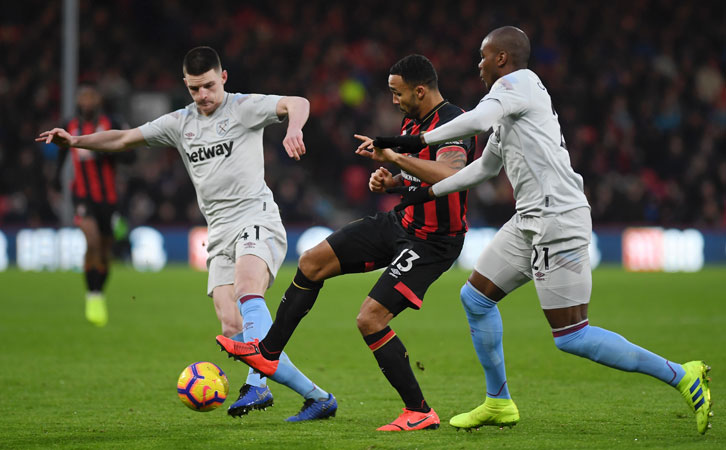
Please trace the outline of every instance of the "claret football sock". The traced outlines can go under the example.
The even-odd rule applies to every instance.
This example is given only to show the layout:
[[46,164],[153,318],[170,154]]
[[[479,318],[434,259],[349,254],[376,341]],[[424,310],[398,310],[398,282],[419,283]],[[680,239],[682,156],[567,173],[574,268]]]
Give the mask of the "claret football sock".
[[310,280],[298,269],[293,281],[283,296],[276,314],[275,320],[265,338],[260,343],[260,351],[265,358],[274,360],[278,358],[302,318],[311,310],[324,283]]
[[389,326],[384,329],[364,337],[366,343],[372,351],[381,370],[391,385],[396,389],[408,410],[427,413],[431,409],[425,401],[419,385],[411,369],[408,354],[402,342]]
[[511,399],[507,384],[502,341],[503,329],[501,317],[496,303],[490,299],[467,282],[460,291],[461,301],[465,311],[470,328],[471,337],[476,353],[485,373],[486,383],[486,395],[491,398],[500,399]]
[[560,350],[593,360],[604,365],[628,372],[637,372],[650,375],[670,385],[675,387],[684,376],[685,371],[681,365],[667,360],[658,355],[631,343],[618,334],[598,327],[590,326],[587,321],[563,329],[553,330],[555,344]]

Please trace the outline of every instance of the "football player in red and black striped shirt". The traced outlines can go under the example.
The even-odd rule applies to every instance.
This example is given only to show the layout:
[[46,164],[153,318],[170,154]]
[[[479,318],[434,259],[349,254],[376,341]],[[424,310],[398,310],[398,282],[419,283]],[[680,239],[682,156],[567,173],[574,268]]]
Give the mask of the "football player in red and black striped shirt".
[[[466,192],[460,192],[423,204],[369,216],[353,222],[335,232],[322,242],[301,256],[298,270],[279,307],[275,321],[264,340],[231,346],[220,342],[225,350],[265,373],[275,371],[278,357],[301,319],[312,307],[325,280],[341,274],[363,272],[381,268],[386,268],[363,303],[357,318],[357,325],[388,381],[397,390],[405,405],[404,412],[394,421],[378,429],[382,431],[399,431],[438,428],[440,422],[436,413],[426,402],[409,364],[406,348],[388,324],[392,318],[407,308],[420,309],[426,289],[459,257],[466,230]],[[368,187],[376,193],[395,186],[428,186],[455,173],[473,160],[475,145],[474,137],[426,147],[416,154],[399,154],[392,150],[375,148],[371,139],[365,136],[356,135],[362,142],[356,153],[377,161],[395,163],[402,171],[394,176],[385,168],[378,169],[371,176]],[[402,134],[413,134],[429,131],[463,113],[462,109],[447,102],[439,92],[436,71],[428,59],[420,55],[409,55],[393,65],[388,79],[394,102],[405,115],[402,125]]]
[[[74,222],[82,231],[86,239],[87,247],[84,259],[84,270],[87,289],[86,302],[86,318],[92,323],[98,326],[104,326],[107,321],[107,313],[103,289],[108,275],[113,242],[112,227],[112,217],[118,200],[115,182],[115,168],[114,157],[106,153],[100,153],[80,148],[59,148],[58,177],[66,159],[70,154],[74,173],[70,188],[72,194],[75,217]],[[78,115],[69,120],[65,127],[71,135],[78,136],[113,129],[119,129],[120,125],[101,110],[102,97],[93,85],[83,85],[79,87],[77,98]]]

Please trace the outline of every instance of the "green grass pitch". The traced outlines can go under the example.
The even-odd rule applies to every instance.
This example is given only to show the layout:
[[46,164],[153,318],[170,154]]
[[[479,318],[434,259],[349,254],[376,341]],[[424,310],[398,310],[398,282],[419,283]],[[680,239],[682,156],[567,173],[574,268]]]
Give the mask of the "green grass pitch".
[[[234,399],[247,371],[243,364],[226,358],[213,341],[219,329],[210,298],[205,297],[206,274],[174,266],[159,273],[141,273],[116,265],[108,283],[109,325],[97,329],[83,319],[83,277],[76,273],[25,273],[12,269],[0,274],[0,387],[0,448],[343,448],[366,449],[428,448],[546,448],[726,448],[724,422],[719,411],[726,374],[726,267],[712,267],[695,274],[636,274],[609,267],[594,271],[590,323],[618,332],[632,341],[677,362],[703,358],[713,367],[714,427],[703,437],[696,432],[694,417],[675,390],[647,376],[616,371],[556,350],[531,284],[511,294],[500,306],[504,324],[504,344],[510,390],[521,412],[521,422],[512,429],[483,428],[469,434],[449,427],[448,419],[483,402],[484,378],[473,349],[457,292],[468,273],[452,269],[430,288],[421,311],[407,311],[391,323],[407,348],[425,397],[443,420],[439,430],[404,433],[381,433],[374,430],[398,416],[402,402],[385,380],[355,327],[356,311],[379,273],[346,276],[328,281],[312,312],[302,321],[287,350],[296,365],[323,388],[335,394],[339,403],[337,418],[311,423],[287,424],[284,419],[298,411],[303,402],[297,394],[271,381],[275,406],[235,420],[226,415],[226,404],[213,412],[198,413],[185,408],[176,396],[175,383],[180,371],[192,361],[207,360],[219,364],[228,374]],[[285,266],[267,297],[272,314],[295,269]]]

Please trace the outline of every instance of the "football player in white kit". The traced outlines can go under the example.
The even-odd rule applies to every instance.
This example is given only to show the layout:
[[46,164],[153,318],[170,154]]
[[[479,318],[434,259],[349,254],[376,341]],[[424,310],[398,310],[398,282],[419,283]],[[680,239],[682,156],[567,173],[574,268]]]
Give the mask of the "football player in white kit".
[[558,119],[547,90],[537,75],[527,68],[530,51],[529,39],[522,30],[511,26],[496,29],[487,35],[481,45],[480,76],[490,91],[474,109],[433,130],[414,136],[379,137],[371,144],[378,148],[401,147],[409,153],[426,145],[476,135],[494,128],[481,158],[453,175],[427,188],[404,191],[404,203],[416,203],[470,188],[498,174],[503,167],[512,185],[516,204],[516,213],[497,233],[488,247],[483,250],[468,281],[461,290],[461,298],[468,320],[475,349],[486,376],[486,398],[483,404],[471,411],[452,417],[450,424],[458,428],[477,428],[483,425],[510,426],[519,422],[519,412],[508,391],[502,344],[502,321],[496,304],[508,293],[533,279],[541,305],[551,326],[555,344],[559,349],[621,370],[648,374],[678,389],[696,416],[698,431],[703,434],[710,427],[711,397],[706,373],[710,368],[700,361],[677,364],[631,343],[616,333],[589,324],[587,313],[592,284],[588,249],[592,227],[588,202],[584,194],[582,177],[572,169]]
[[[264,337],[273,321],[263,298],[285,258],[287,247],[286,234],[272,193],[264,181],[263,132],[266,126],[288,118],[287,133],[282,143],[289,156],[297,160],[306,152],[301,129],[309,117],[309,102],[301,97],[285,97],[270,95],[228,93],[223,89],[228,77],[215,50],[209,47],[198,47],[188,51],[183,64],[184,81],[194,101],[184,108],[162,116],[137,128],[126,130],[110,130],[82,136],[72,136],[65,129],[57,128],[41,133],[36,140],[60,145],[99,151],[120,151],[140,145],[174,147],[178,150],[196,190],[198,203],[209,227],[207,266],[209,270],[207,294],[212,297],[223,335],[242,342]],[[272,379],[293,389],[305,398],[302,411],[286,420],[297,421],[326,418],[335,415],[337,403],[334,397],[314,384],[284,356],[280,360],[285,369],[276,373]],[[250,369],[237,401],[230,406],[228,414],[239,417],[253,409],[262,409],[272,405],[273,398],[264,378]]]

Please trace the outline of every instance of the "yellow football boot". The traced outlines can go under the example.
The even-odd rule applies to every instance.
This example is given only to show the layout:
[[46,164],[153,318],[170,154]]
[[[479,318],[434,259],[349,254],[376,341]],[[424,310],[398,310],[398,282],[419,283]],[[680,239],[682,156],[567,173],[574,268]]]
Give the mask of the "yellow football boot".
[[482,426],[497,426],[501,428],[505,426],[511,427],[517,424],[520,420],[520,416],[517,408],[512,399],[495,399],[487,397],[484,403],[471,411],[457,415],[450,419],[449,423],[452,427],[467,429],[478,428]]
[[684,399],[696,416],[697,426],[699,433],[704,434],[711,426],[709,419],[713,416],[711,395],[708,383],[710,380],[706,373],[712,369],[701,361],[692,361],[684,364],[682,366],[686,373],[676,387],[680,392]]
[[96,293],[89,293],[86,297],[85,314],[88,321],[99,327],[105,326],[108,320],[108,317],[105,298],[102,294]]

